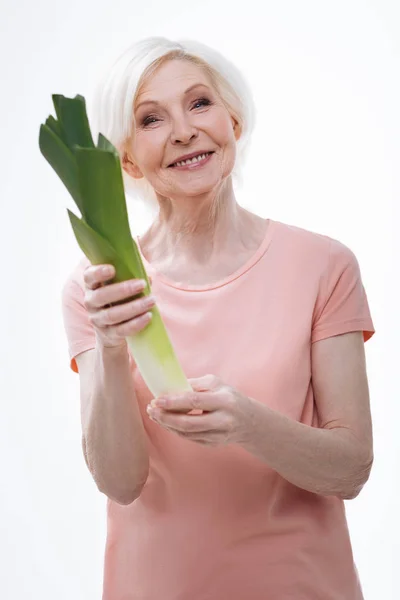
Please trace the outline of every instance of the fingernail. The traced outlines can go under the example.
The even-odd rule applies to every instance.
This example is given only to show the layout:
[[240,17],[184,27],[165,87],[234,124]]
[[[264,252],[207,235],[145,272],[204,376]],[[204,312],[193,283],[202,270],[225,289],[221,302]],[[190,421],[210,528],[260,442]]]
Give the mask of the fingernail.
[[113,273],[113,268],[111,267],[103,267],[101,271],[101,274],[106,276],[108,275],[112,275]]

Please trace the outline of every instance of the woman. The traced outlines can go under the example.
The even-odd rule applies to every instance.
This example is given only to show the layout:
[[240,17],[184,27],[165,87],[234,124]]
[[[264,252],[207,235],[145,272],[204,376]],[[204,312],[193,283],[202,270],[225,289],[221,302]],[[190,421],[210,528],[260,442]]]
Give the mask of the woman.
[[159,209],[146,234],[137,239],[157,302],[178,356],[194,391],[179,397],[153,399],[128,351],[125,337],[145,328],[152,304],[136,300],[106,307],[139,291],[139,282],[112,284],[113,270],[107,274],[84,258],[69,277],[63,291],[63,311],[72,369],[80,374],[83,440],[86,462],[100,491],[107,495],[107,531],[103,600],[360,600],[362,593],[352,555],[343,501],[357,496],[370,475],[373,451],[364,343],[375,333],[357,260],[352,251],[337,240],[251,213],[237,205],[232,182],[237,151],[241,157],[252,126],[251,98],[242,77],[227,60],[203,45],[187,42],[180,44],[153,37],[130,48],[114,66],[98,92],[97,106],[99,128],[118,148],[127,182]]

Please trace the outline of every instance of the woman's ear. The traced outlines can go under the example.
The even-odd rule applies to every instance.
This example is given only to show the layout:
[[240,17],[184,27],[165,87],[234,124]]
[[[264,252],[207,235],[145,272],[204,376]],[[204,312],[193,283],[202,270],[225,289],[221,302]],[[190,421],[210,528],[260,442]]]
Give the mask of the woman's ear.
[[236,141],[238,141],[240,137],[242,132],[241,127],[237,120],[232,117],[231,116],[232,124]]
[[123,150],[121,162],[123,170],[129,175],[135,179],[139,179],[143,177],[143,175],[141,171],[134,161],[131,158],[126,150]]

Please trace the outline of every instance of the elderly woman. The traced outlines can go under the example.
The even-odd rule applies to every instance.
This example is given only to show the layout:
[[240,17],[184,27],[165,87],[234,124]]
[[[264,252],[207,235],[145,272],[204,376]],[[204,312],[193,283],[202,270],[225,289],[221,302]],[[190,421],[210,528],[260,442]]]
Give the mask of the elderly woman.
[[[140,282],[111,283],[114,271],[107,272],[83,258],[68,278],[63,289],[63,312],[72,369],[80,375],[83,446],[86,462],[99,490],[107,496],[107,538],[105,551],[103,600],[360,600],[362,596],[345,517],[344,500],[356,497],[369,477],[373,456],[372,434],[364,343],[375,333],[357,259],[350,249],[335,239],[253,214],[237,204],[232,181],[237,156],[242,156],[252,125],[251,96],[241,75],[229,61],[203,44],[151,38],[132,46],[114,65],[99,89],[97,99],[98,128],[118,147],[127,184],[157,208],[151,227],[137,240],[156,299],[125,301],[140,289]],[[153,302],[157,303],[193,392],[174,397],[153,399],[129,352],[125,338],[146,327]]]

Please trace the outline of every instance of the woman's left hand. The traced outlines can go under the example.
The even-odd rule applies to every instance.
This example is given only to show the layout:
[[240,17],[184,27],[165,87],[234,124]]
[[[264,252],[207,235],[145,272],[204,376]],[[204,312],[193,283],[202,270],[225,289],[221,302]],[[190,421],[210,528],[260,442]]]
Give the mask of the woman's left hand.
[[[179,394],[167,395],[154,399],[146,409],[151,419],[173,433],[200,444],[211,446],[221,446],[233,443],[243,444],[247,441],[254,425],[252,405],[255,401],[223,382],[217,377],[213,375],[208,375],[198,378],[188,379],[193,391]],[[189,412],[195,409],[204,411],[203,414],[197,414],[175,413],[175,409]]]

